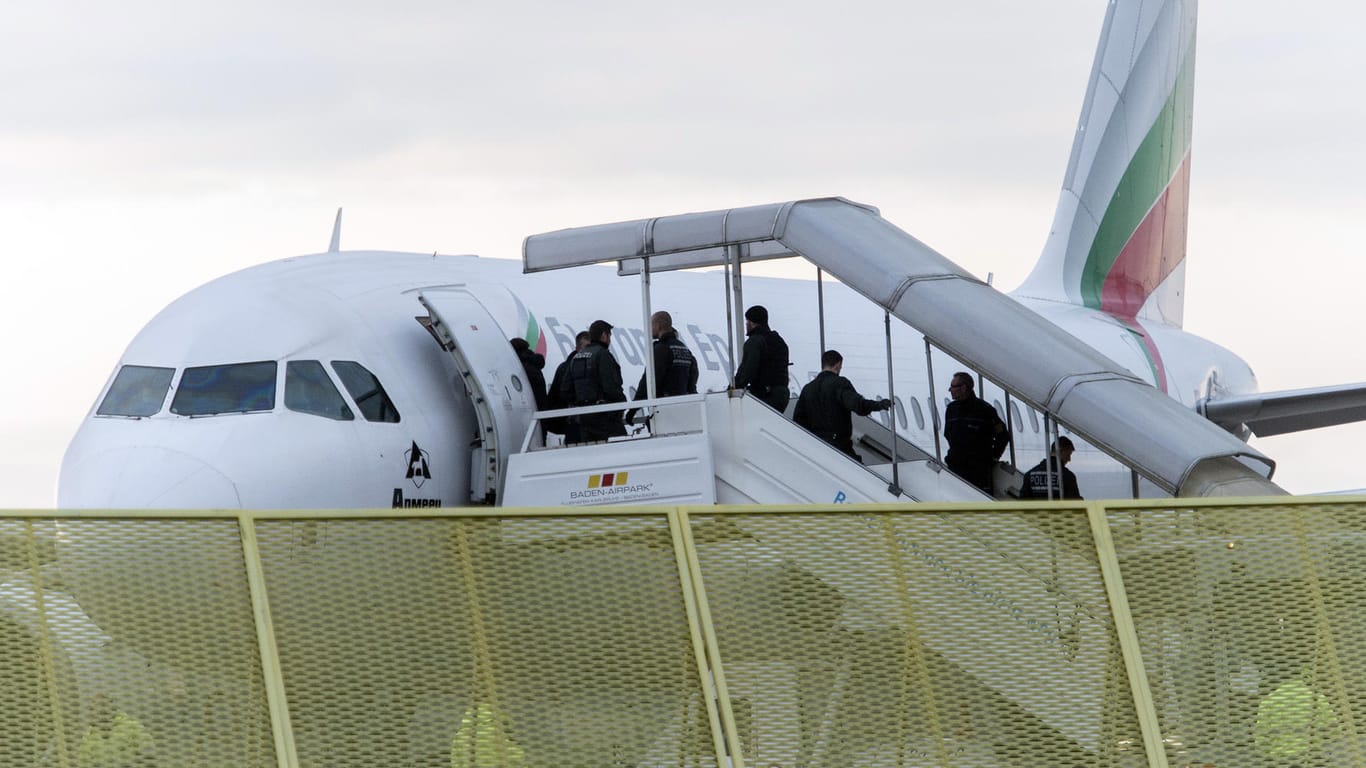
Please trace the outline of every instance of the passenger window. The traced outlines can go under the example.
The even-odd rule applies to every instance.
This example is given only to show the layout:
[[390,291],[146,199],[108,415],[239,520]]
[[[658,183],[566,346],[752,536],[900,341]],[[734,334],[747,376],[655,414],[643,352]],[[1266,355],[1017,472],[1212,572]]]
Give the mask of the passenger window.
[[1037,434],[1039,431],[1039,427],[1037,415],[1033,408],[1028,409],[1032,431]]
[[289,361],[286,368],[285,395],[285,408],[298,412],[320,416],[330,419],[346,421],[354,420],[353,412],[339,393],[320,362],[315,360]]
[[332,367],[353,399],[367,421],[395,423],[400,421],[399,413],[376,377],[361,364],[351,361],[333,361]]
[[924,430],[925,426],[925,421],[921,406],[919,404],[918,399],[912,398],[910,401],[912,409],[912,412],[919,430]]
[[96,412],[98,416],[113,416],[144,417],[153,415],[161,410],[175,370],[170,368],[125,365],[119,370],[108,392]]
[[1023,432],[1023,421],[1020,409],[1017,403],[1013,402],[1010,405],[1014,423],[1014,430],[1017,432]]
[[268,411],[274,408],[276,383],[277,363],[273,361],[186,368],[182,375],[171,405],[171,412],[182,416],[193,416]]

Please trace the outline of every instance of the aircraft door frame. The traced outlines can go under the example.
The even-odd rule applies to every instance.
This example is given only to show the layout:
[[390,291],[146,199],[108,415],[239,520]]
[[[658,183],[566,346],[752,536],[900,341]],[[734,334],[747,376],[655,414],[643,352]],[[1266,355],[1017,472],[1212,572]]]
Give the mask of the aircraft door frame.
[[454,361],[476,415],[480,433],[471,447],[470,501],[487,504],[501,499],[509,455],[517,451],[532,421],[536,405],[522,365],[503,330],[476,296],[465,288],[424,289],[417,298],[430,314],[432,331]]

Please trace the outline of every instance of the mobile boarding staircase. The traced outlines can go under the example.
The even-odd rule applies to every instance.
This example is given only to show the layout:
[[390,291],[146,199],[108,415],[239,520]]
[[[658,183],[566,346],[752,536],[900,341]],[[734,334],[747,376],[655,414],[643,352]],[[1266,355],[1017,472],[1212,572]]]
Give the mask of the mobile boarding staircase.
[[[839,451],[756,398],[737,390],[633,402],[632,407],[654,407],[649,436],[574,446],[538,449],[534,427],[521,451],[511,456],[502,504],[509,506],[624,504],[672,504],[837,503],[934,500],[981,501],[988,497],[903,440],[899,441],[897,457],[899,484],[894,483],[890,451],[869,438],[860,443],[870,463],[865,465]],[[621,409],[621,404],[567,410],[576,413]]]
[[[1125,370],[1122,366],[981,281],[881,217],[876,209],[839,198],[823,198],[568,229],[529,237],[524,242],[524,272],[535,272],[617,260],[619,274],[640,274],[648,318],[650,272],[703,266],[727,266],[737,272],[742,261],[801,256],[922,333],[927,341],[1002,387],[1173,496],[1259,496],[1285,493],[1268,479],[1275,464],[1261,453]],[[502,503],[512,505],[647,503],[769,503],[918,500],[981,500],[981,493],[896,436],[883,440],[894,460],[863,467],[755,400],[724,392],[643,403],[657,408],[649,441],[628,440],[554,450],[532,450],[532,434],[508,461]],[[557,413],[622,410],[620,404]],[[736,306],[742,306],[736,279]]]

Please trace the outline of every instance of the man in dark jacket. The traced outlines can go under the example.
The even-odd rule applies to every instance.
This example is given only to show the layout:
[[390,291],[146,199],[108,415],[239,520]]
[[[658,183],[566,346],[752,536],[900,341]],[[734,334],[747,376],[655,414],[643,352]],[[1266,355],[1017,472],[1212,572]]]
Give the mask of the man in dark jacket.
[[[571,403],[563,397],[561,393],[567,374],[570,361],[575,353],[586,348],[589,342],[589,333],[581,330],[575,337],[576,347],[557,368],[547,391],[547,410],[556,410],[570,407]],[[546,431],[564,434],[567,442],[580,442],[577,424],[570,425],[564,416],[545,420],[543,424]]]
[[[653,357],[656,397],[668,397],[696,393],[699,374],[699,369],[692,351],[678,338],[677,331],[673,328],[671,315],[666,311],[657,311],[651,315],[651,332],[653,339]],[[647,399],[648,391],[646,374],[643,370],[633,400]],[[631,409],[626,412],[626,421],[630,422],[637,409]]]
[[[612,325],[603,320],[595,320],[589,327],[590,344],[570,358],[566,375],[560,389],[562,399],[574,407],[626,401],[619,364],[609,351]],[[626,435],[620,410],[569,417],[572,422],[577,419],[581,441],[595,441]]]
[[536,410],[547,410],[547,397],[546,386],[543,371],[545,360],[544,356],[531,350],[527,339],[519,338],[512,338],[510,342],[517,355],[523,367],[533,394]]
[[952,402],[946,407],[944,432],[949,448],[944,461],[950,470],[987,493],[992,494],[992,472],[994,465],[1010,442],[1008,428],[992,406],[974,394],[972,376],[965,372],[956,372],[952,378],[950,388]]
[[1060,436],[1055,443],[1050,457],[1040,462],[1026,474],[1020,490],[1020,499],[1047,499],[1051,498],[1082,500],[1075,474],[1066,468],[1074,452],[1074,444],[1067,436]]
[[784,412],[790,398],[788,386],[788,348],[782,337],[768,327],[768,313],[765,307],[756,304],[745,311],[747,339],[743,348],[741,362],[735,376],[734,386],[738,389],[746,389],[780,412]]
[[801,390],[794,412],[794,421],[858,461],[863,461],[853,449],[851,412],[856,412],[865,416],[874,411],[887,410],[892,406],[890,400],[884,399],[874,401],[862,397],[847,378],[841,376],[843,357],[837,350],[827,350],[821,355],[822,371]]

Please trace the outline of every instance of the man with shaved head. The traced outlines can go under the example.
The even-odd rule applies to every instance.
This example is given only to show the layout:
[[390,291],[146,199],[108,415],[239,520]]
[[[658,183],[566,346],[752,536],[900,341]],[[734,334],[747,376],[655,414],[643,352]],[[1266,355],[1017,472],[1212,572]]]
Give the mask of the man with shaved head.
[[[651,334],[654,339],[653,348],[653,360],[655,379],[656,397],[668,397],[696,393],[699,376],[699,369],[693,353],[678,337],[669,312],[660,310],[651,315]],[[647,399],[647,374],[643,371],[633,399],[638,400]],[[632,409],[626,413],[626,420],[630,421],[636,409]]]

